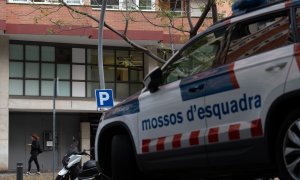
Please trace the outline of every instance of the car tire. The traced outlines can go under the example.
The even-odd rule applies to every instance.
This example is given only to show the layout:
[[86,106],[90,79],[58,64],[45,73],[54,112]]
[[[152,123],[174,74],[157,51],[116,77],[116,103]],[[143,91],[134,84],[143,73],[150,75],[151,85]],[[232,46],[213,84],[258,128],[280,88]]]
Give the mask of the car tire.
[[280,179],[289,180],[295,180],[300,179],[300,173],[299,175],[300,167],[300,108],[298,108],[289,113],[288,115],[285,119],[279,131],[276,148],[276,157],[278,170]]
[[121,180],[128,179],[133,180],[137,179],[136,173],[137,175],[137,170],[135,161],[133,148],[130,141],[129,137],[125,135],[116,135],[112,137],[111,158],[112,176],[112,180]]

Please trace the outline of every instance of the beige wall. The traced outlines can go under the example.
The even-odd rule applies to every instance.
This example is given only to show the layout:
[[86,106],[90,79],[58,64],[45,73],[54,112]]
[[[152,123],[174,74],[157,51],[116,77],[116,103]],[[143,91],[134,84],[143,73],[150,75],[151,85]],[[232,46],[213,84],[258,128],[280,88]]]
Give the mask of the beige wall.
[[[81,131],[81,150],[88,149],[90,149],[90,123],[88,122],[82,122],[80,127]],[[82,164],[90,159],[89,157],[85,156],[83,156],[82,160]],[[86,152],[90,154],[90,151]]]
[[1,36],[0,34],[0,171],[3,171],[8,169],[8,148],[9,122],[8,100],[9,82],[9,48],[8,50],[9,44],[9,40],[8,36]]

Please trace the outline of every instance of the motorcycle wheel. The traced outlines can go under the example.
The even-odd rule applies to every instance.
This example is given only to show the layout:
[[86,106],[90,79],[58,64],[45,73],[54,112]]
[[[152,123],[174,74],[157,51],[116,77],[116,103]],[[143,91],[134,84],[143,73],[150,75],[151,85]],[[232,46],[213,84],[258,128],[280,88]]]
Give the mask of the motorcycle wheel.
[[58,175],[56,178],[56,180],[69,180],[69,176],[68,175],[62,176]]

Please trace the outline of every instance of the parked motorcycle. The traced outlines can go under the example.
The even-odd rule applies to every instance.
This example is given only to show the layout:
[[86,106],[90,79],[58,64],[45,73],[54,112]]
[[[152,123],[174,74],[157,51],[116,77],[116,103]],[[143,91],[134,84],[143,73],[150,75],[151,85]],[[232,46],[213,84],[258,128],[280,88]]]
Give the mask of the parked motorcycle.
[[101,180],[102,178],[102,173],[99,172],[95,160],[90,160],[86,162],[85,162],[82,167],[81,164],[82,156],[91,156],[87,152],[85,152],[89,150],[84,150],[81,152],[79,152],[77,147],[79,142],[74,139],[73,138],[73,142],[70,147],[68,151],[65,155],[62,160],[63,168],[58,173],[56,180],[70,180],[68,179],[75,180],[94,180],[92,179]]

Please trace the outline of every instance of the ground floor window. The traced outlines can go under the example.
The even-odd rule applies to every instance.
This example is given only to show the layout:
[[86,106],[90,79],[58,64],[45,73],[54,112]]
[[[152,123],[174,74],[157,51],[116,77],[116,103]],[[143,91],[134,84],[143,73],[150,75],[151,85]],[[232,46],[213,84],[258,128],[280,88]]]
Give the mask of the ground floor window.
[[[98,56],[96,46],[76,46],[68,44],[54,44],[31,42],[10,41],[10,58],[9,75],[10,79],[9,86],[9,91],[10,95],[30,96],[53,96],[53,78],[59,77],[58,96],[67,97],[95,97],[95,89],[99,89]],[[135,93],[143,88],[144,66],[144,53],[134,50],[126,48],[110,47],[104,48],[104,67],[105,85],[107,89],[113,89],[115,98],[118,99],[123,99]]]

